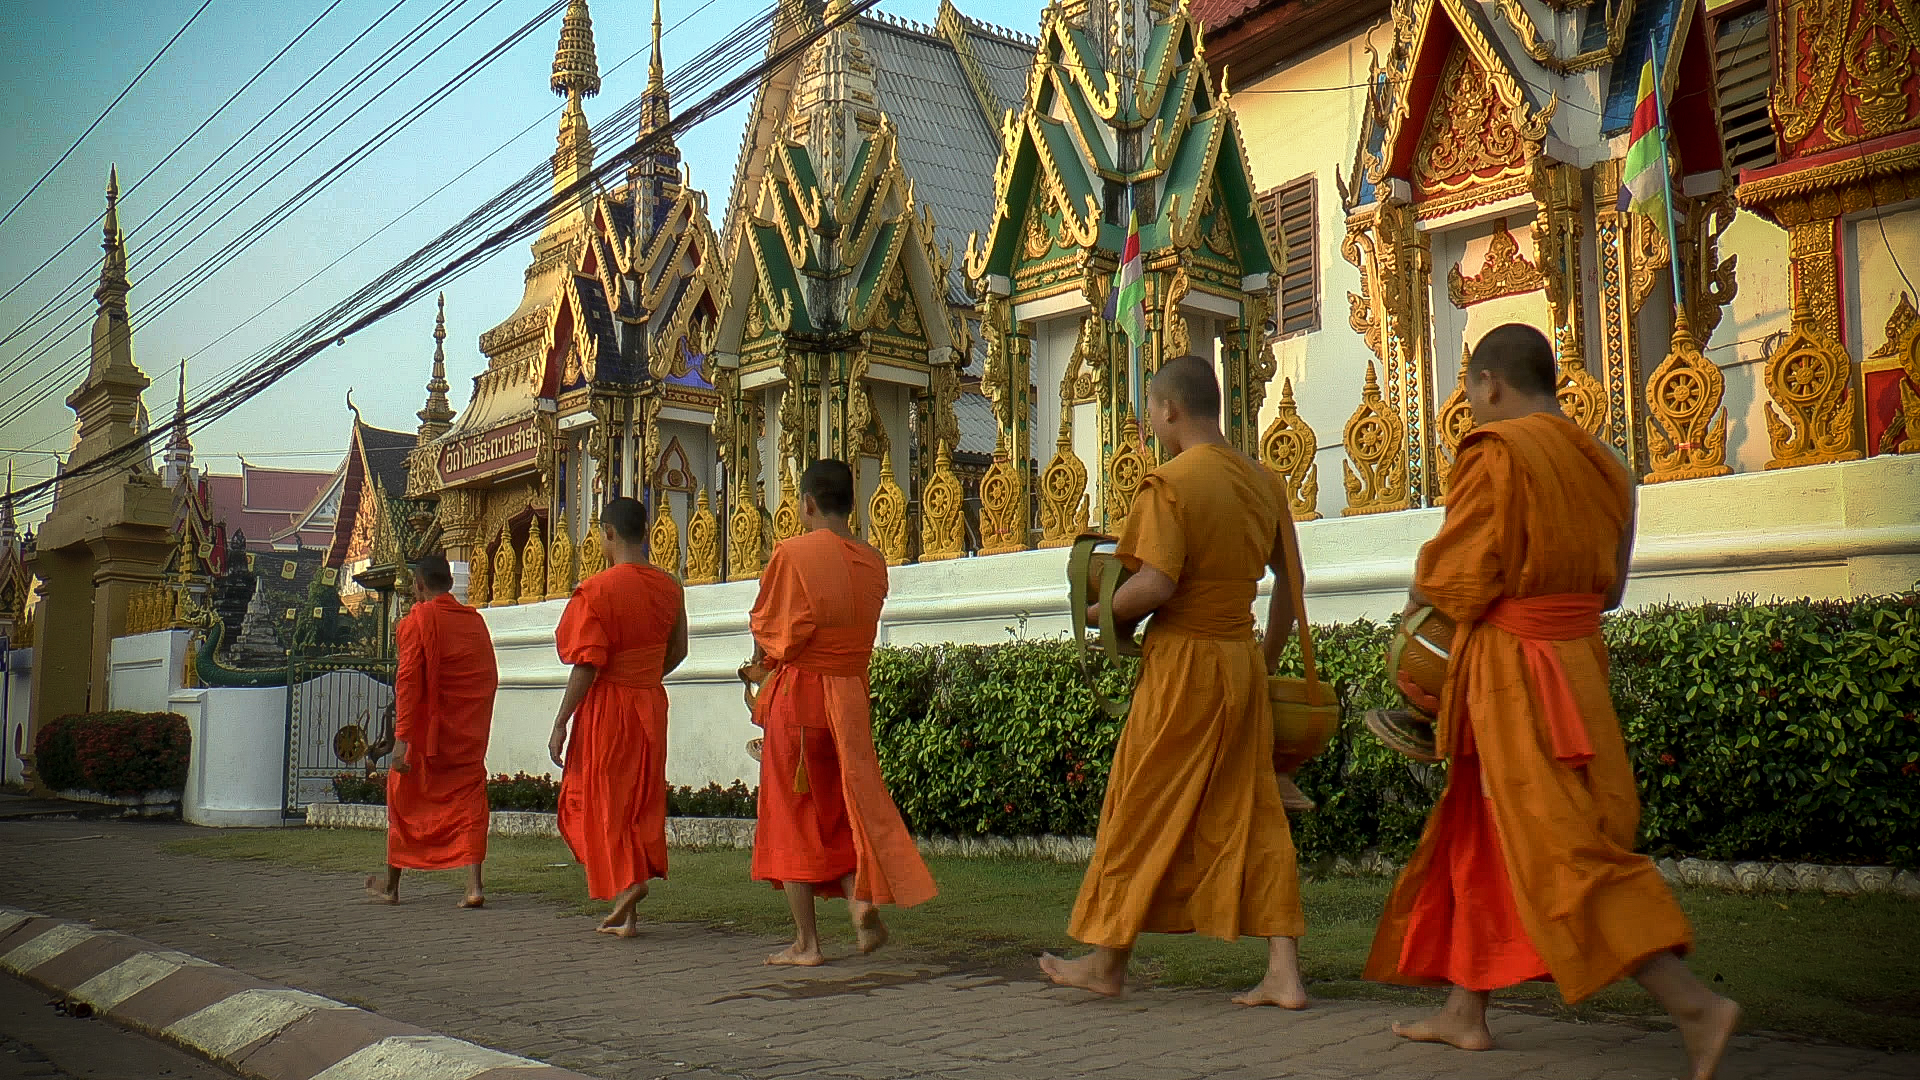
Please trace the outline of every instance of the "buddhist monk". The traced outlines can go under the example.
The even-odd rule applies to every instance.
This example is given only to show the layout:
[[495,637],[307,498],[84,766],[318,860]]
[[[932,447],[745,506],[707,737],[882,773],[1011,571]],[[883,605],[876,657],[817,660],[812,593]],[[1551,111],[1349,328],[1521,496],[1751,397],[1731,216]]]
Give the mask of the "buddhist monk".
[[1408,609],[1431,605],[1458,623],[1447,683],[1439,701],[1404,682],[1409,697],[1438,715],[1437,745],[1450,760],[1447,787],[1389,901],[1365,973],[1376,981],[1453,987],[1444,1010],[1426,1020],[1393,1029],[1405,1038],[1482,1051],[1494,1043],[1485,1018],[1490,992],[1525,981],[1552,979],[1567,1002],[1577,1002],[1627,975],[1636,979],[1669,1011],[1685,1039],[1695,1080],[1712,1077],[1739,1016],[1738,1007],[1708,990],[1679,959],[1691,945],[1691,928],[1651,860],[1633,851],[1640,809],[1625,742],[1610,700],[1601,615],[1623,600],[1636,509],[1628,473],[1610,451],[1563,415],[1556,397],[1557,370],[1548,340],[1533,328],[1510,323],[1491,332],[1470,353],[1466,390],[1478,426],[1461,441],[1440,532],[1420,552]]
[[761,683],[754,719],[764,730],[757,829],[751,865],[752,877],[785,891],[796,929],[793,944],[766,959],[769,965],[817,966],[823,962],[815,919],[815,897],[847,898],[859,951],[869,954],[885,944],[888,934],[877,906],[915,906],[935,896],[935,884],[883,781],[872,737],[868,667],[888,586],[887,564],[874,548],[854,538],[849,522],[854,496],[853,474],[844,462],[824,459],[809,466],[800,480],[800,515],[807,532],[778,545],[760,578],[760,590],[750,618],[756,649],[742,676]]
[[[1302,1009],[1308,1001],[1298,968],[1297,939],[1305,932],[1295,853],[1272,755],[1274,732],[1266,682],[1297,619],[1289,585],[1302,571],[1281,479],[1228,444],[1220,428],[1220,388],[1209,361],[1187,356],[1162,365],[1147,389],[1151,429],[1172,459],[1146,475],[1121,531],[1116,553],[1133,573],[1111,599],[1115,619],[1125,624],[1151,613],[1137,687],[1116,748],[1092,857],[1068,930],[1094,952],[1072,961],[1044,955],[1040,966],[1053,982],[1113,997],[1122,993],[1129,956],[1140,933],[1199,933],[1231,941],[1245,934],[1269,939],[1267,975],[1236,1003]],[[1258,585],[1269,568],[1276,572],[1264,648],[1256,641],[1253,609]],[[1096,603],[1087,616],[1097,625],[1101,612]]]
[[459,907],[475,909],[484,905],[483,870],[489,825],[486,758],[497,680],[495,653],[482,615],[453,597],[450,564],[436,553],[422,558],[413,572],[413,606],[397,627],[398,668],[387,797],[389,826],[386,876],[368,876],[366,890],[376,901],[398,903],[401,871],[467,868],[467,887]]
[[668,792],[665,773],[668,700],[662,680],[687,657],[688,628],[681,585],[646,560],[646,515],[639,501],[625,497],[612,500],[601,513],[602,545],[612,565],[576,586],[555,633],[560,659],[572,667],[549,741],[550,756],[563,771],[557,818],[563,838],[586,871],[589,896],[614,902],[598,931],[621,937],[638,936],[637,904],[647,895],[650,879],[667,877],[666,817]]

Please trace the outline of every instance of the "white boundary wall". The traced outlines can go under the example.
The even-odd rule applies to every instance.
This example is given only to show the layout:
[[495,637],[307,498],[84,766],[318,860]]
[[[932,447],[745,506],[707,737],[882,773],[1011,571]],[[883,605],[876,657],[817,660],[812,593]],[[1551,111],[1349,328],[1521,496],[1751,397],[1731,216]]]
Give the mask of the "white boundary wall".
[[[1629,605],[1730,600],[1745,594],[1762,598],[1849,597],[1902,591],[1920,581],[1920,455],[1640,487],[1639,531]],[[894,568],[880,636],[882,644],[981,643],[1067,632],[1064,549]],[[697,786],[758,775],[743,746],[753,735],[734,670],[752,653],[746,618],[758,584],[747,582],[689,588],[690,656],[670,679],[669,780]],[[1417,550],[1439,527],[1444,511],[1432,510],[1321,520],[1300,526],[1308,579],[1308,609],[1317,624],[1389,617],[1402,607]],[[484,610],[499,658],[501,680],[489,757],[490,771],[551,773],[545,744],[568,672],[554,653],[554,632],[564,601]]]

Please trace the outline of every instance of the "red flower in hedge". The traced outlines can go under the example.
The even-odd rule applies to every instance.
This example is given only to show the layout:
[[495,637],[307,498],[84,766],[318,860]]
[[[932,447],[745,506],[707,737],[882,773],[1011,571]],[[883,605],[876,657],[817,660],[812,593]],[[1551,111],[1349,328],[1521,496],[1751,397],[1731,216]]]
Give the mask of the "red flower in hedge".
[[1662,752],[1659,756],[1660,762],[1665,765],[1672,765],[1676,763],[1676,758],[1671,752]]
[[1769,647],[1772,652],[1777,654],[1784,651],[1785,647],[1784,642],[1779,639],[1774,639],[1769,642]]
[[1920,773],[1920,763],[1908,762],[1902,766],[1901,771],[1902,775],[1911,776]]

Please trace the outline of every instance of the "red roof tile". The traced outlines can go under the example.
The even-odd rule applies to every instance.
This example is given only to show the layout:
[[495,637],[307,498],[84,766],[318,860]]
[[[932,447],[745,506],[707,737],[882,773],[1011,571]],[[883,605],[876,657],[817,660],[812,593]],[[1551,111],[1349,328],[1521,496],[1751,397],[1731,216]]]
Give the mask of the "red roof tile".
[[1261,8],[1282,0],[1191,0],[1190,10],[1201,22],[1204,29],[1210,32],[1229,25]]

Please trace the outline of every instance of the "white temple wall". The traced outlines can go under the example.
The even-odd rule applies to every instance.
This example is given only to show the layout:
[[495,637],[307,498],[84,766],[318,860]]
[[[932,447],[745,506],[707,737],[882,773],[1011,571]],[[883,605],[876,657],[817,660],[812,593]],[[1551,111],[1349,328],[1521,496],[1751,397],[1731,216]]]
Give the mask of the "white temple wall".
[[[1848,597],[1907,589],[1920,574],[1920,455],[1641,487],[1639,533],[1628,605],[1760,597]],[[1067,632],[1064,549],[894,567],[880,634],[882,644],[987,643]],[[745,617],[757,592],[757,582],[692,587],[686,592],[691,630],[690,657],[667,681],[672,704],[667,771],[672,784],[754,782],[758,770],[743,748],[754,734],[734,672],[752,650]],[[1401,608],[1418,548],[1437,530],[1444,511],[1439,509],[1324,520],[1300,525],[1310,618],[1316,623],[1388,618]],[[567,674],[554,653],[553,633],[564,604],[550,603],[483,610],[498,652],[501,682],[489,755],[489,771],[551,773],[545,743]]]
[[[1319,328],[1282,337],[1273,347],[1277,370],[1259,418],[1262,431],[1276,414],[1283,380],[1291,379],[1301,417],[1314,429],[1319,447],[1319,513],[1336,518],[1346,503],[1341,474],[1343,427],[1360,402],[1366,362],[1373,358],[1363,339],[1348,326],[1347,293],[1360,291],[1360,272],[1340,254],[1347,227],[1335,173],[1351,182],[1354,149],[1360,134],[1366,91],[1346,88],[1364,84],[1369,70],[1365,35],[1355,35],[1277,69],[1230,86],[1256,190],[1264,191],[1308,174],[1316,178]],[[1391,30],[1381,30],[1380,43],[1386,45]],[[1444,347],[1435,363],[1444,367]]]
[[1856,362],[1885,343],[1885,327],[1903,292],[1917,305],[1920,300],[1920,231],[1920,199],[1854,216],[1845,222],[1847,249],[1857,254],[1844,285],[1846,313],[1846,343]]

